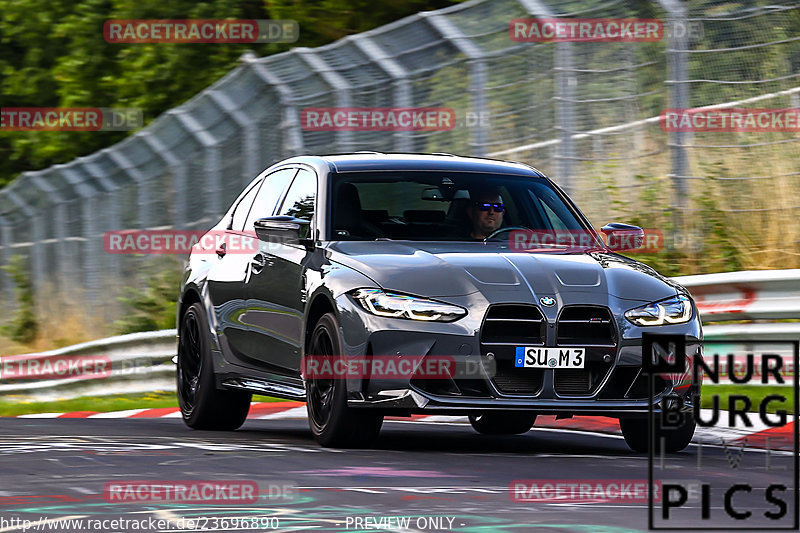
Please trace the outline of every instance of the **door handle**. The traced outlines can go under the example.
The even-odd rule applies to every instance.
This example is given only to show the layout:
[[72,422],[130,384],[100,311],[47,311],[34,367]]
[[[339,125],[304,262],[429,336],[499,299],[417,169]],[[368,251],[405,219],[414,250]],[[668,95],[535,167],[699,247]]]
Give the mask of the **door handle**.
[[216,252],[217,256],[220,258],[224,257],[226,254],[226,244],[227,243],[223,242],[217,247]]
[[272,262],[267,260],[263,254],[259,252],[254,255],[251,261],[251,269],[254,274],[260,273],[265,266],[272,266]]

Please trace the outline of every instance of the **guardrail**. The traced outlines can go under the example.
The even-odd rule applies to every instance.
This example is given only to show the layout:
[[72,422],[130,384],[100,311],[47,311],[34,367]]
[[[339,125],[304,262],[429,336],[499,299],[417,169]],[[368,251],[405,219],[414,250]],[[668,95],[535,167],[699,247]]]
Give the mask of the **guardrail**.
[[[145,392],[174,389],[175,369],[172,359],[176,349],[176,329],[118,336],[84,343],[52,351],[13,357],[12,361],[45,361],[54,357],[100,355],[108,357],[111,363],[111,371],[100,380],[93,375],[40,380],[28,379],[3,380],[2,372],[5,358],[0,359],[0,397],[22,401],[68,399],[82,396]],[[678,277],[673,279],[689,289],[696,300],[703,321],[800,319],[800,269],[767,271],[749,271]],[[704,326],[705,339],[711,341],[800,340],[800,322],[779,323],[715,324]]]
[[[176,329],[156,331],[130,334],[101,339],[45,352],[0,358],[0,398],[17,401],[45,401],[114,394],[150,392],[158,390],[175,390],[175,366],[172,359],[176,352]],[[74,358],[88,361],[89,356],[95,358],[89,371],[71,373],[65,364],[58,367],[56,361]],[[101,363],[110,362],[110,368],[106,368]],[[15,374],[14,379],[5,379],[10,374]],[[47,375],[42,379],[35,379],[37,375]]]
[[676,277],[674,280],[689,289],[696,302],[703,321],[800,319],[800,269],[747,271]]

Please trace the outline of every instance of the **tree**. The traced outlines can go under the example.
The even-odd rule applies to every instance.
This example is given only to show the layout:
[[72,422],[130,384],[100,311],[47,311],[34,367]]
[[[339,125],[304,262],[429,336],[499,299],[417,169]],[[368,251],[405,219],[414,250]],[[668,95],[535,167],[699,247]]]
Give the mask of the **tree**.
[[[146,124],[167,110],[184,102],[234,68],[239,57],[249,49],[262,56],[285,51],[294,46],[317,46],[350,34],[367,30],[421,10],[434,9],[453,3],[449,0],[321,0],[308,1],[274,0],[169,0],[0,0],[0,44],[2,51],[0,58],[0,107],[132,107],[142,109]],[[103,38],[103,23],[110,19],[294,19],[300,23],[300,40],[293,44],[111,44]],[[0,131],[0,188],[24,171],[40,169],[69,161],[120,141],[128,132],[30,132]]]

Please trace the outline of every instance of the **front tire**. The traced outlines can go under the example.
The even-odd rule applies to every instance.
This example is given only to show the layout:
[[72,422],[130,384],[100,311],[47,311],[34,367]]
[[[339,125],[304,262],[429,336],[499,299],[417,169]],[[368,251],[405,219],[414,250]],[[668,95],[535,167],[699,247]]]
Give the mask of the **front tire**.
[[537,416],[535,413],[511,411],[488,411],[475,415],[469,415],[469,421],[473,428],[479,433],[487,435],[509,435],[522,434],[528,432],[534,424]]
[[[654,420],[655,426],[655,452],[661,452],[661,439],[664,438],[664,451],[670,453],[682,451],[689,445],[694,434],[696,426],[696,422],[691,415],[685,414],[684,423],[677,427],[663,428],[659,419]],[[620,423],[620,428],[627,444],[634,452],[647,452],[649,443],[648,434],[648,420],[639,418],[621,418]]]
[[235,430],[244,423],[250,407],[251,394],[239,391],[220,390],[216,388],[208,336],[208,324],[203,306],[199,303],[195,303],[187,309],[182,318],[179,331],[180,337],[178,353],[177,379],[177,391],[182,417],[186,425],[194,429],[211,430]]
[[[377,439],[383,420],[383,415],[377,414],[368,408],[354,409],[347,406],[346,379],[323,379],[319,377],[309,376],[306,381],[307,395],[307,409],[310,428],[316,441],[324,447],[362,447],[370,444]],[[308,353],[315,357],[333,358],[344,353],[339,327],[335,317],[331,312],[321,317],[315,326],[312,335]]]

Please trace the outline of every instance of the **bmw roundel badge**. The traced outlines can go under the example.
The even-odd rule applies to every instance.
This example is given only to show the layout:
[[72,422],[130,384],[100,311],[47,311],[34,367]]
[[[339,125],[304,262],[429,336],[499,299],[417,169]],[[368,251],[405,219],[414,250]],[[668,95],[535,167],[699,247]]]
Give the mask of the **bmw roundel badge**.
[[545,297],[541,297],[539,301],[544,306],[549,307],[554,306],[556,302],[554,298],[546,296]]

